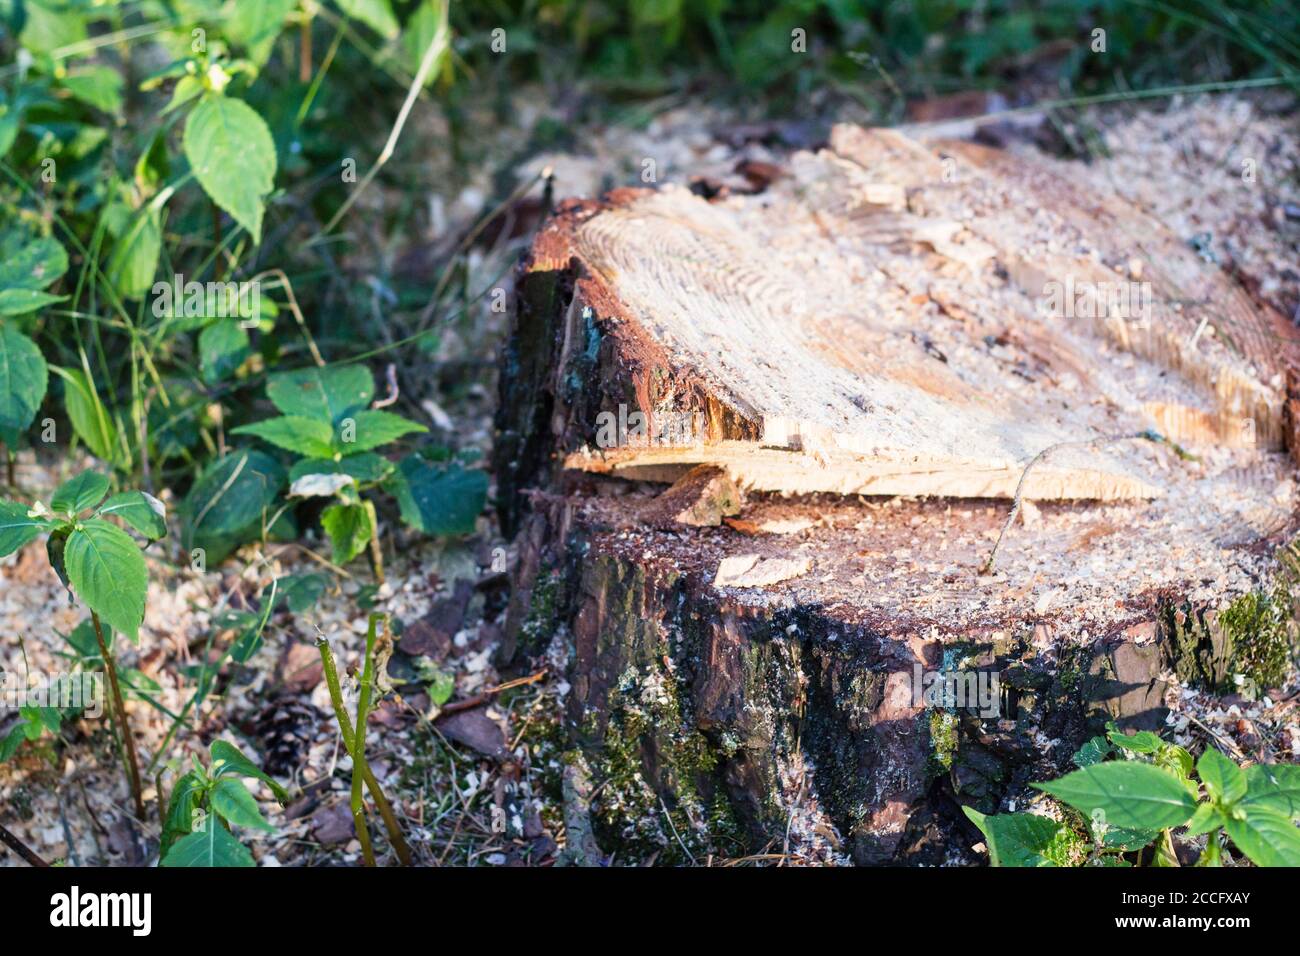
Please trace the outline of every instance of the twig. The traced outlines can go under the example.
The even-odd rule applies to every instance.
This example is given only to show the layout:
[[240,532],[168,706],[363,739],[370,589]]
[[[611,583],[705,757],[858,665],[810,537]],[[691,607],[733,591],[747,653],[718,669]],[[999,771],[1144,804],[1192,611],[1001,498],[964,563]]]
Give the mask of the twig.
[[987,575],[993,572],[995,558],[1005,535],[1014,522],[1021,508],[1023,487],[1031,469],[1049,454],[1062,448],[1071,447],[1088,448],[1129,440],[1145,440],[1168,445],[1184,460],[1197,460],[1178,445],[1153,430],[1149,429],[1138,433],[1110,436],[1101,436],[1093,439],[1061,442],[1048,446],[1035,455],[1025,467],[1018,482],[1014,493],[1012,507],[987,560],[980,570],[980,575]]
[[436,61],[449,45],[448,0],[444,0],[437,29],[424,55],[387,141],[377,160],[328,222],[304,246],[313,244],[318,238],[331,232],[390,158],[400,137],[414,103]]
[[0,824],[0,842],[2,842],[33,867],[48,868],[50,865],[28,847],[15,835]]

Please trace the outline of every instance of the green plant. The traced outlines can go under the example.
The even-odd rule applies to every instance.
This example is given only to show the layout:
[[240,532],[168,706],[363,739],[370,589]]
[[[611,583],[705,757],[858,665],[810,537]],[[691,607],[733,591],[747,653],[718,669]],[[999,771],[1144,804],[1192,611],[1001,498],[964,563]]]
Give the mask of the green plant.
[[[1105,737],[1093,737],[1073,757],[1079,769],[1055,781],[1032,784],[1085,816],[1093,842],[1090,846],[1075,819],[1058,820],[1032,813],[985,815],[965,806],[963,810],[985,836],[993,866],[1128,866],[1126,855],[1152,849],[1147,859],[1155,866],[1178,866],[1174,832],[1179,829],[1183,838],[1208,837],[1197,866],[1221,865],[1225,833],[1237,850],[1259,866],[1300,866],[1300,765],[1253,765],[1243,769],[1211,746],[1195,762],[1188,751],[1145,731],[1129,736],[1111,728]],[[1126,752],[1128,759],[1105,760],[1119,751]]]
[[383,565],[372,493],[381,488],[396,496],[404,522],[420,531],[449,534],[470,532],[486,491],[486,476],[480,472],[440,469],[416,455],[395,464],[375,451],[411,433],[427,431],[423,426],[387,411],[370,407],[375,391],[370,373],[361,366],[326,366],[272,375],[266,393],[282,416],[235,428],[233,434],[252,436],[299,456],[288,471],[289,499],[321,498],[334,499],[320,514],[321,526],[331,542],[334,562],[344,566],[369,546],[377,581],[383,582]]
[[252,867],[254,863],[252,856],[230,831],[232,826],[258,829],[269,832],[275,829],[262,815],[253,796],[241,778],[253,778],[266,782],[282,806],[289,797],[284,788],[257,767],[234,746],[220,739],[210,746],[210,761],[206,769],[195,756],[192,769],[175,783],[163,822],[160,867]]
[[[387,615],[372,613],[369,617],[365,654],[357,706],[355,727],[347,712],[333,656],[327,641],[323,636],[317,642],[325,677],[342,739],[353,763],[350,805],[355,828],[366,864],[371,867],[376,864],[364,811],[362,785],[369,790],[387,830],[391,844],[402,865],[411,865],[410,852],[391,806],[365,758],[365,736],[373,691],[376,685],[376,665],[377,651],[391,651]],[[382,624],[384,648],[377,647],[377,629]]]
[[160,501],[140,491],[128,491],[109,496],[110,480],[99,473],[87,470],[57,488],[48,507],[37,501],[32,507],[0,499],[0,556],[10,554],[45,534],[48,560],[62,583],[78,596],[91,611],[91,619],[111,688],[114,711],[128,765],[130,782],[137,813],[143,819],[143,802],[136,748],[126,718],[115,662],[104,629],[103,622],[137,642],[148,590],[148,569],[138,546],[128,533],[107,519],[116,518],[151,542],[166,535],[165,508]]

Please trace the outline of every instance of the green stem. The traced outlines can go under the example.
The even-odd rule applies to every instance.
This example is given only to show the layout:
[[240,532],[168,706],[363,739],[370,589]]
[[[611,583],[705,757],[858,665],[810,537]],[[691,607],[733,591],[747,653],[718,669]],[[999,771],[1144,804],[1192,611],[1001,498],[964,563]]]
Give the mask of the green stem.
[[[373,501],[363,498],[363,505],[367,513],[371,525],[370,552],[376,583],[381,587],[386,583],[385,579],[382,548],[379,538],[379,531],[377,515]],[[373,614],[371,631],[373,632]]]
[[[410,852],[392,809],[379,784],[367,764],[360,768],[360,775],[370,792],[387,830],[390,841],[403,866],[408,866],[412,863]],[[351,755],[354,735],[352,723],[344,705],[335,663],[327,641],[323,637],[316,643],[322,659],[325,678],[345,746]],[[354,773],[357,771],[354,758]]]
[[130,785],[135,805],[137,820],[144,821],[145,817],[139,767],[134,742],[126,716],[114,659],[105,639],[98,614],[92,611],[91,616],[93,625],[109,679],[113,699],[115,715],[118,723],[124,753],[127,758]]

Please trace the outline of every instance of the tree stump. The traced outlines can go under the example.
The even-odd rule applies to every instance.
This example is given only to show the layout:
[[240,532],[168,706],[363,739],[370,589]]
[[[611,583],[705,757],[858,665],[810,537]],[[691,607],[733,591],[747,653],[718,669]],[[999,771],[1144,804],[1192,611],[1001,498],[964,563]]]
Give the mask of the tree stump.
[[[496,456],[501,522],[517,543],[506,657],[567,660],[567,728],[597,844],[616,859],[692,862],[803,847],[860,864],[977,862],[961,803],[990,813],[1069,766],[1070,755],[1109,718],[1126,727],[1163,727],[1167,679],[1228,684],[1255,643],[1278,636],[1228,629],[1219,618],[1233,602],[1278,586],[1277,553],[1294,535],[1293,371],[1300,335],[1285,317],[1165,225],[1067,162],[958,142],[923,142],[896,131],[836,126],[826,149],[795,153],[762,193],[706,199],[682,188],[616,190],[600,200],[567,201],[543,227],[518,275],[516,317],[503,356]],[[1014,502],[1018,515],[988,566]]]

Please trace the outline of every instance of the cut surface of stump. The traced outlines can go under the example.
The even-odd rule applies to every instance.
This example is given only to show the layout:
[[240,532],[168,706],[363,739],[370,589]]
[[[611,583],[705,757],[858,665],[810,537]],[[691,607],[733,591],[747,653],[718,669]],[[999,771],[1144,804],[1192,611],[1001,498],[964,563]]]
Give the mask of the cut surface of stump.
[[[1240,663],[1221,613],[1237,600],[1278,586],[1277,553],[1297,532],[1292,433],[1298,335],[1269,295],[1256,294],[1094,170],[1036,155],[841,125],[823,151],[795,153],[762,194],[706,200],[684,189],[626,190],[566,206],[544,227],[520,273],[518,316],[504,357],[497,469],[503,492],[503,519],[520,543],[508,628],[520,656],[541,656],[555,635],[569,644],[569,730],[591,769],[595,833],[602,846],[647,853],[713,852],[711,821],[724,816],[739,849],[754,852],[794,828],[856,862],[976,862],[961,804],[996,813],[1034,781],[1054,778],[1104,719],[1159,731],[1179,679],[1222,689]],[[919,674],[954,671],[996,675],[1003,690],[994,714],[941,706],[916,694]],[[683,511],[663,486],[687,475],[677,494],[723,472],[748,492],[739,512],[686,523],[663,518]],[[983,572],[1018,487],[1029,506],[1006,532],[991,573]],[[1258,289],[1282,288],[1268,272],[1267,237],[1256,237],[1252,260]]]

